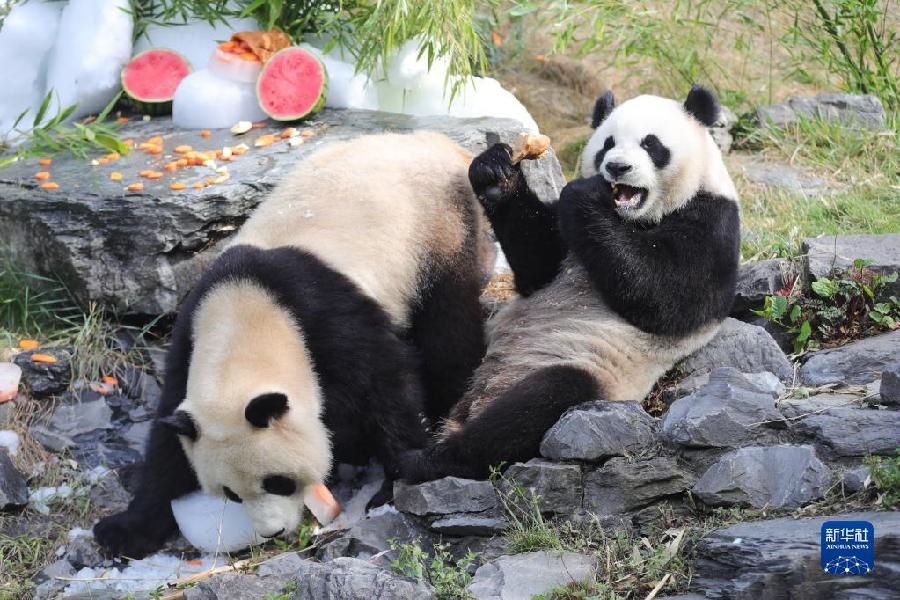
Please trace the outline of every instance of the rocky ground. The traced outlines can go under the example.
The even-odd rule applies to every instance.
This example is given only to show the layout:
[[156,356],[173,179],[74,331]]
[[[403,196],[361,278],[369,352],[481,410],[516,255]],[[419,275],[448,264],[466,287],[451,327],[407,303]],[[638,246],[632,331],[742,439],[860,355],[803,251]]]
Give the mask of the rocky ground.
[[[9,357],[24,370],[24,390],[15,401],[0,404],[0,430],[18,430],[18,447],[0,433],[0,548],[4,564],[0,592],[15,597],[121,598],[404,598],[657,597],[682,593],[681,598],[892,598],[900,582],[900,513],[885,511],[885,490],[874,487],[869,457],[890,457],[900,446],[900,331],[893,330],[795,357],[783,332],[750,312],[797,277],[804,284],[830,274],[832,267],[864,257],[878,273],[900,271],[900,234],[809,238],[801,260],[776,259],[743,264],[735,310],[713,342],[681,363],[647,402],[589,403],[571,409],[546,433],[539,458],[511,466],[488,482],[448,478],[415,486],[397,483],[393,505],[362,515],[359,508],[378,485],[378,470],[343,468],[335,491],[349,513],[339,527],[313,535],[308,524],[293,538],[231,556],[203,556],[178,538],[160,554],[140,562],[103,558],[88,532],[97,517],[123,509],[161,389],[160,347],[141,352],[144,362],[119,369],[114,386],[73,379],[72,348],[41,348],[57,362],[36,363],[30,350]],[[510,139],[517,132],[514,123],[494,120],[465,121],[326,111],[304,145],[265,147],[233,163],[228,183],[188,194],[171,192],[165,182],[140,194],[128,193],[88,166],[62,162],[54,167],[73,181],[64,191],[44,192],[31,185],[31,164],[4,171],[0,180],[0,221],[18,256],[38,270],[57,272],[82,300],[103,302],[140,316],[171,312],[216,248],[291,164],[324,139],[370,131],[426,127],[445,131],[474,152],[484,147],[486,130]],[[839,519],[872,521],[876,534],[876,572],[870,577],[825,576],[818,565],[820,524],[837,514]],[[164,135],[167,146],[229,143],[225,139],[203,142],[160,121],[133,126],[133,136]],[[553,156],[529,166],[528,180],[546,196],[557,193],[563,177]],[[509,275],[494,279],[486,304],[491,310],[509,297]],[[138,154],[122,159],[114,169],[134,172],[163,160]],[[725,145],[730,126],[723,124],[715,134]],[[94,233],[87,239],[72,237],[87,226]]]

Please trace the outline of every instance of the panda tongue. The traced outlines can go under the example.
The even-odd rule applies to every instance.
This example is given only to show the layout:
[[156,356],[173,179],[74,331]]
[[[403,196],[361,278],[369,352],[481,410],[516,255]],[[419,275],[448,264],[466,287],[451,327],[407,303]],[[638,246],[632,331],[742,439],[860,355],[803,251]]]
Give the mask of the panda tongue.
[[621,184],[617,184],[616,189],[615,200],[617,204],[628,204],[632,202],[634,198],[640,191],[636,188]]

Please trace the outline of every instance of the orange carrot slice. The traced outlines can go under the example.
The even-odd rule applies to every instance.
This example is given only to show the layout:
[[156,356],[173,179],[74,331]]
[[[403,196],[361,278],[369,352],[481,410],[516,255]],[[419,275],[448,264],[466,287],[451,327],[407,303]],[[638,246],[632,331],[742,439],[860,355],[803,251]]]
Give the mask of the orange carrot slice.
[[175,182],[170,185],[170,189],[174,191],[178,191],[182,190],[187,189],[187,185],[183,183],[177,182]]
[[115,181],[120,181],[124,178],[122,173],[117,171],[112,171],[109,176],[110,180]]
[[178,145],[174,150],[176,153],[181,154],[185,154],[192,151],[193,150],[191,146],[189,145]]
[[191,187],[195,189],[202,189],[205,187],[204,186],[203,182],[194,182]]
[[34,353],[31,357],[33,362],[50,364],[51,363],[55,363],[59,360],[55,357],[47,354]]
[[18,347],[23,350],[33,350],[39,348],[40,344],[37,340],[31,339],[21,339],[18,343]]
[[200,136],[206,138],[210,137],[211,134],[209,130],[201,130],[199,133]]
[[127,190],[133,192],[142,191],[144,188],[144,184],[140,182],[135,182],[137,183],[132,183],[127,185]]
[[164,140],[162,136],[153,136],[147,140],[147,143],[158,146],[164,144]]
[[55,190],[59,188],[59,184],[54,182],[46,182],[48,183],[44,183],[39,186],[43,189],[50,190]]
[[326,525],[335,519],[341,513],[341,506],[335,499],[328,488],[323,484],[314,484],[306,487],[303,498],[304,502],[321,525]]
[[271,134],[266,134],[258,137],[254,142],[254,147],[265,147],[275,142],[277,138]]
[[51,175],[50,172],[46,171],[40,171],[36,173],[35,173],[34,177],[39,180],[44,181],[49,179]]
[[125,123],[129,121],[130,119],[126,117],[120,117],[116,119],[117,124],[118,123]]
[[39,165],[44,166],[49,166],[53,163],[51,158],[43,158],[38,161]]
[[112,376],[105,376],[101,379],[104,384],[116,386],[118,385],[118,379]]

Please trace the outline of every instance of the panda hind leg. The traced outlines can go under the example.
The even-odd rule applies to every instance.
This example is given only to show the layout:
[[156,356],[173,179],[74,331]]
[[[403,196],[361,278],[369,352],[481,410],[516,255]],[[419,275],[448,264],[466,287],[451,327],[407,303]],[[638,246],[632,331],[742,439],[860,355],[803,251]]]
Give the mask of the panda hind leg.
[[525,377],[511,387],[445,439],[427,449],[406,452],[400,460],[400,477],[412,481],[423,481],[451,475],[461,477],[478,479],[487,477],[494,466],[529,460],[539,455],[539,447],[544,434],[569,407],[600,398],[600,389],[594,378],[587,372],[577,367],[562,365],[544,368]]

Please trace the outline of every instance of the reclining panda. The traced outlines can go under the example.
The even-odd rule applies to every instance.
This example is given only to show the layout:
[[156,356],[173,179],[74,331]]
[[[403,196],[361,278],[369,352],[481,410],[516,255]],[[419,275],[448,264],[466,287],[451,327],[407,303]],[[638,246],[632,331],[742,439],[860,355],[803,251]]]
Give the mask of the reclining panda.
[[[257,532],[267,538],[295,529],[302,515],[304,490],[326,482],[334,462],[365,463],[373,456],[383,463],[389,484],[401,453],[426,444],[422,413],[442,416],[461,395],[485,348],[479,300],[482,274],[479,262],[481,212],[466,176],[472,156],[443,136],[424,132],[411,135],[377,135],[329,145],[306,158],[256,210],[188,297],[177,318],[167,358],[163,396],[146,448],[138,489],[125,512],[102,519],[94,528],[96,539],[108,552],[138,558],[159,548],[176,529],[170,501],[197,489],[243,503]],[[390,484],[373,503],[389,500]]]
[[720,105],[712,93],[696,85],[683,103],[653,96],[639,96],[616,107],[609,91],[595,103],[592,135],[582,155],[581,178],[568,183],[555,204],[542,204],[528,186],[519,167],[511,164],[509,147],[498,143],[475,159],[469,170],[470,181],[486,212],[511,267],[520,295],[488,324],[488,350],[467,391],[444,424],[437,442],[426,450],[409,451],[402,459],[401,474],[412,481],[446,476],[485,477],[492,465],[535,458],[543,435],[569,407],[590,400],[642,400],[659,378],[679,360],[708,342],[729,312],[733,300],[739,256],[740,222],[736,191],[707,128],[716,121]]

